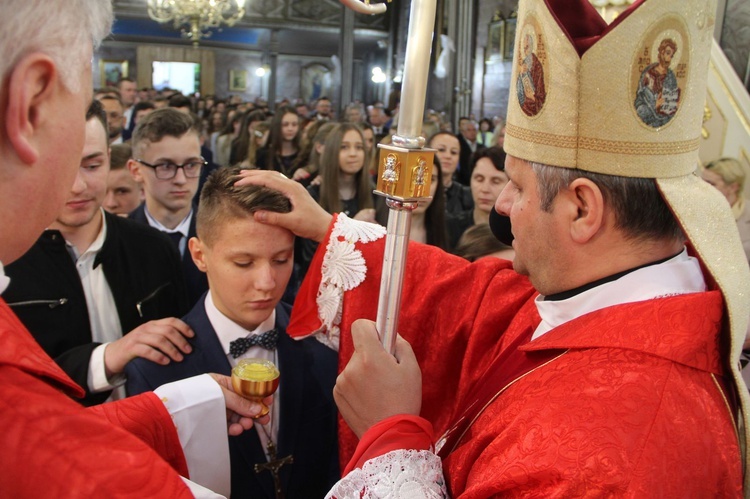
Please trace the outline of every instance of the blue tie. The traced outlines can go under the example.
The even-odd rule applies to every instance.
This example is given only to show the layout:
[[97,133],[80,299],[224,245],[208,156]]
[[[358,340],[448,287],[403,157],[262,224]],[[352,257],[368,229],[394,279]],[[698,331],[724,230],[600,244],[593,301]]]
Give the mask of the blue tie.
[[254,346],[259,346],[268,350],[275,350],[277,343],[279,334],[276,328],[275,328],[264,333],[234,340],[230,342],[230,353],[235,359],[243,354],[250,348]]

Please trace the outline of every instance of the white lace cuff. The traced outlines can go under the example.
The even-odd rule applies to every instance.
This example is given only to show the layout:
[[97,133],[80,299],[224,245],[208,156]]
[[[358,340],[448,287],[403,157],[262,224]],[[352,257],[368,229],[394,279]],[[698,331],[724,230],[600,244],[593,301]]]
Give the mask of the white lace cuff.
[[367,269],[365,260],[360,250],[355,248],[355,243],[369,243],[385,236],[386,228],[376,224],[352,220],[341,212],[337,218],[331,233],[321,267],[322,277],[316,300],[319,315],[322,325],[320,330],[315,332],[315,338],[337,351],[339,350],[340,325],[342,314],[344,293],[359,286],[365,279]]
[[367,461],[361,469],[357,468],[339,481],[328,494],[326,499],[375,499],[379,498],[398,499],[440,499],[448,497],[439,457],[430,451],[396,450]]

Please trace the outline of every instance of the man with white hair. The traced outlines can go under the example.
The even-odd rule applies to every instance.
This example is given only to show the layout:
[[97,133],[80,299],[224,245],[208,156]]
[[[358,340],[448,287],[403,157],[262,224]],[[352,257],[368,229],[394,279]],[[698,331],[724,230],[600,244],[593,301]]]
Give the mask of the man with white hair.
[[[2,299],[0,301],[0,387],[2,440],[0,489],[6,497],[120,497],[134,494],[140,497],[188,497],[201,488],[180,478],[189,476],[228,494],[227,415],[232,413],[229,430],[233,435],[253,426],[252,417],[258,414],[260,406],[232,393],[229,377],[205,375],[140,396],[87,409],[67,396],[84,394],[44,352]],[[73,0],[51,3],[40,0],[4,0],[0,28],[0,214],[0,293],[9,285],[2,268],[22,256],[58,214],[68,195],[79,167],[85,132],[85,112],[91,99],[92,50],[109,32],[112,21],[111,2],[99,0]],[[204,434],[219,445],[216,452],[193,440]],[[206,477],[207,461],[217,467]],[[205,426],[190,428],[197,421]]]

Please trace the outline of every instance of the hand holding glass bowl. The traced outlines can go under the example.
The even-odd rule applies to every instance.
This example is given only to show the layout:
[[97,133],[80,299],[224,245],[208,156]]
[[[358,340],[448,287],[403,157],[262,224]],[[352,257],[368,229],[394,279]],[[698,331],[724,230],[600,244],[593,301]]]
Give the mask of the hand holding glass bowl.
[[246,398],[253,400],[261,404],[262,408],[261,412],[256,416],[256,419],[268,414],[269,408],[263,403],[263,399],[275,393],[278,387],[280,373],[277,367],[270,361],[263,359],[254,359],[243,359],[232,369],[231,380],[235,392]]

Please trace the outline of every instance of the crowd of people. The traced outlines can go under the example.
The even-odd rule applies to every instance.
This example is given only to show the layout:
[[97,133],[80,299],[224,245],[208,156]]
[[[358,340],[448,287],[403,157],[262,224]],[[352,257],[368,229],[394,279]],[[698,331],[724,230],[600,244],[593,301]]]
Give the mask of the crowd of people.
[[[330,99],[322,97],[309,104],[298,100],[283,99],[272,108],[262,97],[247,102],[235,95],[226,98],[185,96],[171,89],[136,88],[134,80],[125,78],[116,87],[99,89],[94,92],[107,111],[110,144],[130,143],[137,123],[153,110],[165,107],[178,109],[191,115],[196,122],[201,144],[201,157],[207,161],[194,199],[197,203],[201,186],[210,172],[221,166],[275,170],[302,183],[328,212],[343,212],[356,219],[387,224],[387,209],[381,199],[371,194],[376,183],[378,153],[377,144],[389,144],[398,122],[398,100],[391,99],[391,109],[379,100],[368,105],[355,101],[343,108],[341,119],[337,119]],[[507,180],[503,173],[504,163],[503,143],[505,128],[502,118],[483,118],[478,124],[472,116],[459,118],[457,134],[451,131],[451,126],[442,113],[427,111],[422,132],[428,140],[428,145],[437,150],[435,193],[415,212],[412,239],[451,251],[455,250],[464,231],[474,225],[487,223],[492,204]],[[131,213],[144,195],[139,182],[125,188],[123,175],[113,173],[107,199],[130,194],[130,201],[115,208],[119,214]],[[295,283],[301,279],[316,245],[300,245]],[[345,150],[352,152],[347,159],[331,152],[325,155],[326,143],[329,151]],[[491,162],[496,172],[483,171]],[[478,162],[480,167],[475,177],[472,173]]]
[[[422,132],[435,152],[430,197],[413,212],[399,337],[393,354],[382,349],[374,322],[387,214],[382,198],[372,194],[377,174],[377,144],[388,144],[398,125],[398,101],[348,104],[338,120],[328,97],[313,102],[222,99],[137,88],[134,81],[122,78],[116,87],[91,91],[91,53],[112,26],[110,2],[77,0],[51,7],[40,0],[8,0],[18,20],[1,19],[0,108],[0,210],[0,380],[4,437],[0,491],[10,497],[67,496],[217,497],[334,497],[655,496],[740,496],[747,467],[745,438],[748,395],[737,368],[750,310],[750,274],[741,250],[748,231],[742,164],[726,157],[707,164],[698,180],[693,159],[643,146],[621,158],[614,146],[605,158],[589,156],[586,144],[635,136],[644,143],[684,144],[700,131],[700,106],[669,112],[681,125],[659,130],[633,112],[631,100],[546,91],[551,82],[536,74],[512,93],[507,120],[460,118],[456,134],[437,112],[427,111]],[[601,44],[643,51],[638,36],[622,36],[593,18],[590,3],[522,1],[517,20],[539,30],[570,41],[572,52],[556,47],[562,81],[585,77],[588,60],[569,55]],[[274,362],[282,374],[277,393],[262,404],[237,396],[228,375],[247,358]],[[542,109],[555,116],[573,116],[575,141],[548,141],[564,123],[537,119]],[[579,137],[591,109],[610,105],[610,125]],[[691,14],[700,0],[664,0],[670,22]],[[637,30],[654,16],[651,0],[627,11]],[[513,247],[501,243],[496,216],[512,221]],[[684,25],[699,52],[700,24]],[[685,63],[693,73],[705,69],[697,56]],[[51,50],[59,32],[70,50]],[[547,71],[540,61],[513,71]],[[588,22],[587,37],[565,37]],[[726,238],[717,245],[708,228],[716,229]],[[617,63],[602,56],[593,65]]]

